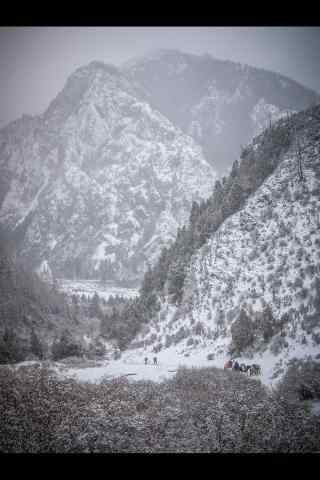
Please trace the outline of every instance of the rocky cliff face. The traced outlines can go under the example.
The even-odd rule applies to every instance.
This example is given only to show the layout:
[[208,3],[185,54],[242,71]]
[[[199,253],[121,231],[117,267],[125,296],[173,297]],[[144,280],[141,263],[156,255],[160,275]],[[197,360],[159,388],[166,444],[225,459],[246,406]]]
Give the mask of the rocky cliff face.
[[319,95],[288,78],[272,72],[229,61],[218,60],[208,55],[198,56],[171,50],[156,50],[145,56],[129,62],[122,68],[127,76],[143,88],[150,103],[184,131],[192,136],[202,147],[206,157],[220,173],[225,173],[228,168],[239,155],[241,146],[246,144],[272,122],[287,114],[302,110],[315,101],[319,101]]
[[[287,129],[294,133],[287,147],[279,156],[275,170],[249,198],[238,212],[228,217],[202,248],[192,258],[184,285],[183,299],[180,307],[170,304],[167,297],[162,303],[161,311],[150,325],[144,328],[133,344],[133,348],[144,345],[148,349],[169,355],[169,349],[188,355],[196,354],[198,348],[204,353],[211,353],[218,363],[230,355],[242,357],[250,362],[252,358],[268,367],[270,376],[277,375],[286,361],[295,356],[320,355],[320,219],[319,215],[320,199],[320,108],[316,107],[279,122],[274,128],[274,136],[278,131]],[[242,162],[250,163],[265,155],[266,134],[261,134],[247,148]]]
[[134,282],[140,279],[146,262],[152,263],[159,253],[161,246],[174,237],[177,227],[186,220],[192,200],[210,195],[215,176],[214,170],[205,160],[200,146],[146,102],[144,93],[114,67],[95,62],[79,69],[69,78],[65,87],[42,116],[36,117],[24,117],[11,124],[0,132],[1,203],[0,220],[3,227],[11,232],[17,241],[19,256],[24,258],[29,267],[40,268],[45,261],[55,276],[78,277],[98,277],[118,282]]

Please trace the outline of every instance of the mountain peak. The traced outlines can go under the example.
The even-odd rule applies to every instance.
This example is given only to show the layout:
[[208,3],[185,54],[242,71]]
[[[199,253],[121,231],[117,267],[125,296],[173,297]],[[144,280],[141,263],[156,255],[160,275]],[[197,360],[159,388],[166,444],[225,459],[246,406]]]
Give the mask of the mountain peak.
[[94,73],[98,71],[103,71],[107,73],[118,75],[120,73],[118,69],[118,68],[111,64],[105,63],[101,61],[97,60],[93,60],[95,61],[92,61],[88,64],[82,66],[75,70],[75,72],[68,78],[72,78],[74,75],[85,74],[89,74]]
[[77,69],[69,76],[63,89],[51,103],[45,113],[45,117],[48,118],[54,115],[55,122],[59,119],[64,120],[77,106],[94,80],[97,78],[103,78],[104,83],[114,79],[118,79],[121,75],[120,71],[114,66],[110,64],[106,64],[101,61],[95,60],[86,65],[82,66]]
[[174,49],[159,48],[155,48],[150,50],[143,55],[138,56],[131,59],[123,63],[122,66],[123,70],[129,69],[137,65],[152,61],[167,60],[171,61],[176,60],[180,60],[183,58],[188,58],[190,57],[195,58],[198,56],[193,54],[184,52]]

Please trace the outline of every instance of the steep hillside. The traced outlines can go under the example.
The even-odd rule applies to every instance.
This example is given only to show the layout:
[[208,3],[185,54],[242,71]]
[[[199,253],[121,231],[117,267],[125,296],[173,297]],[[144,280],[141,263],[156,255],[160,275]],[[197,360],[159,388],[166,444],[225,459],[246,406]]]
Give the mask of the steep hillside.
[[214,162],[214,167],[224,173],[240,153],[240,146],[246,144],[269,124],[287,113],[292,113],[308,107],[315,101],[319,101],[319,95],[288,78],[276,73],[229,61],[218,60],[208,55],[198,56],[172,50],[155,50],[148,55],[129,62],[123,68],[125,73],[145,90],[149,102],[192,137],[201,145],[209,162]]
[[[270,376],[281,370],[281,363],[295,356],[318,355],[320,351],[320,233],[319,207],[320,203],[320,138],[319,134],[320,110],[319,106],[279,122],[258,137],[244,150],[239,168],[232,172],[224,185],[230,184],[229,189],[234,191],[233,200],[238,199],[238,208],[230,209],[221,225],[217,220],[227,206],[226,195],[208,211],[207,225],[213,224],[211,234],[201,248],[196,250],[187,266],[181,294],[179,298],[168,289],[168,277],[161,290],[153,289],[152,294],[160,300],[158,313],[154,314],[153,321],[143,327],[131,346],[158,352],[160,356],[170,357],[170,349],[187,355],[211,353],[213,359],[220,362],[229,355],[250,359],[257,357],[270,366]],[[252,179],[257,177],[257,165],[264,161],[266,178],[249,196],[245,194],[244,187],[252,188]],[[274,148],[281,137],[282,149]]]
[[68,357],[85,355],[89,359],[97,358],[115,351],[113,344],[104,342],[100,336],[100,321],[102,313],[102,302],[96,294],[91,299],[68,296],[61,292],[56,282],[43,282],[36,273],[27,271],[24,266],[17,262],[15,253],[0,238],[0,364],[7,363],[14,363],[26,360],[45,359],[59,360]]
[[153,264],[162,246],[174,238],[178,226],[185,222],[192,201],[209,195],[215,178],[214,170],[203,158],[201,147],[146,102],[143,93],[114,67],[97,62],[78,69],[68,80],[65,87],[42,116],[24,117],[0,131],[0,167],[1,171],[0,194],[0,221],[4,229],[13,233],[17,243],[19,256],[33,269],[42,269],[43,261],[55,276],[107,279],[116,282],[136,282],[141,278],[146,260]]
[[[66,329],[75,332],[78,326],[75,318],[71,315],[63,296],[45,284],[34,274],[30,274],[17,264],[12,253],[0,242],[0,289],[1,293],[0,302],[0,363],[11,360],[4,358],[6,349],[13,351],[9,352],[13,357],[12,361],[24,359],[32,350],[32,336],[36,336],[37,340],[44,346],[49,347],[52,343],[54,338],[59,336]],[[3,342],[8,344],[5,349]],[[14,358],[17,353],[18,358]]]

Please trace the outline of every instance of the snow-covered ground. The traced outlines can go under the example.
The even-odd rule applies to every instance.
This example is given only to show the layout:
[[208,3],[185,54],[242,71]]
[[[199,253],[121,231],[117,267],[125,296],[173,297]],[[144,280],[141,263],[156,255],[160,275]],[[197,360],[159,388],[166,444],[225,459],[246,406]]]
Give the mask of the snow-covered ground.
[[320,416],[320,401],[316,400],[317,401],[312,401],[311,404],[311,410],[313,414],[318,416],[319,414]]
[[82,368],[73,368],[65,369],[59,372],[63,375],[72,377],[80,381],[99,382],[104,378],[110,379],[125,376],[133,380],[152,380],[158,382],[174,375],[178,365],[172,364],[164,364],[152,365],[151,359],[149,359],[149,364],[145,365],[143,359],[131,362],[122,358],[110,362],[106,361],[104,365],[96,367]]
[[[85,368],[64,368],[62,373],[67,376],[71,376],[81,381],[99,382],[104,378],[112,378],[126,376],[130,379],[135,380],[152,380],[157,382],[174,375],[179,366],[192,367],[207,367],[214,366],[219,368],[223,368],[226,358],[222,355],[212,360],[206,359],[210,349],[200,350],[187,357],[179,353],[172,348],[167,350],[163,355],[157,354],[157,365],[153,365],[153,358],[156,354],[149,354],[143,350],[139,351],[125,352],[120,359],[110,361],[106,360],[101,366]],[[248,359],[242,358],[237,361],[250,364],[255,363],[263,364],[262,375],[254,378],[259,379],[266,385],[271,387],[275,385],[272,376],[274,369],[274,364],[264,364],[264,359]],[[144,364],[144,357],[148,357],[148,365]]]
[[[120,359],[116,360],[105,359],[98,362],[96,366],[69,367],[61,361],[47,364],[62,377],[72,377],[79,381],[100,382],[104,377],[108,379],[122,377],[126,377],[131,381],[144,380],[150,380],[158,382],[174,376],[179,366],[192,367],[208,367],[213,366],[222,369],[227,358],[228,358],[222,348],[220,352],[215,354],[212,360],[207,359],[208,354],[213,352],[212,345],[202,346],[189,352],[173,346],[156,354],[147,349],[142,348],[123,352]],[[293,342],[286,355],[273,355],[268,349],[264,352],[257,354],[252,358],[238,357],[238,362],[247,364],[258,363],[261,367],[261,375],[250,378],[260,381],[266,386],[272,389],[284,375],[289,358],[305,358],[310,355],[314,357],[317,351],[309,347],[298,346]],[[312,408],[315,414],[320,414],[320,403],[315,402]],[[14,366],[15,367],[32,365],[40,362],[23,362]],[[158,365],[153,365],[153,359],[156,355]],[[145,366],[144,357],[148,357],[148,362]],[[275,371],[279,371],[278,376],[274,377]],[[246,375],[240,371],[238,375]]]
[[69,295],[73,295],[74,294],[80,296],[84,295],[91,298],[96,292],[100,297],[106,300],[111,296],[119,296],[129,298],[133,298],[138,295],[138,289],[133,288],[129,288],[119,287],[108,285],[104,285],[96,280],[80,280],[58,279],[58,282],[61,290]]
[[[70,368],[64,369],[63,374],[74,377],[81,381],[88,381],[99,382],[104,377],[111,378],[125,376],[132,380],[149,380],[158,381],[172,377],[179,366],[192,367],[212,367],[223,368],[226,361],[229,357],[222,345],[215,351],[212,361],[206,357],[214,352],[213,345],[207,344],[191,350],[174,346],[163,350],[155,355],[151,350],[141,348],[123,352],[121,358],[117,360],[105,360],[101,366],[85,368]],[[296,343],[292,340],[289,344],[287,350],[279,355],[272,354],[269,349],[255,354],[252,358],[246,357],[238,357],[237,362],[250,365],[254,363],[261,365],[261,375],[253,377],[269,387],[273,389],[285,373],[288,363],[293,358],[306,358],[310,356],[315,358],[319,350],[318,346],[308,345],[304,346]],[[153,366],[153,359],[156,355],[158,364]],[[144,364],[144,357],[148,357],[148,365]]]

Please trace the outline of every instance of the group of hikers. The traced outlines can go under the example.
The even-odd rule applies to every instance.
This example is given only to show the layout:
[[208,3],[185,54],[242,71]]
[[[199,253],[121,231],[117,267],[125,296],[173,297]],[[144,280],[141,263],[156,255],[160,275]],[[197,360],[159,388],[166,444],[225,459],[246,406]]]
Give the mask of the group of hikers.
[[237,360],[229,360],[224,364],[224,369],[228,369],[230,368],[236,371],[240,371],[249,374],[250,376],[255,375],[260,375],[261,373],[261,369],[260,365],[257,364],[247,365],[243,363],[239,364]]
[[[232,369],[236,371],[240,371],[249,374],[250,376],[255,375],[260,375],[261,373],[261,369],[260,365],[257,364],[247,365],[243,363],[239,364],[237,360],[233,360],[229,359],[226,363],[225,362],[224,369]],[[158,365],[157,356],[153,357],[153,365]],[[147,365],[149,360],[148,357],[144,357],[144,364]]]
[[[157,365],[157,357],[153,357],[153,364],[156,365]],[[148,357],[145,357],[144,359],[144,363],[145,365],[148,364]]]

